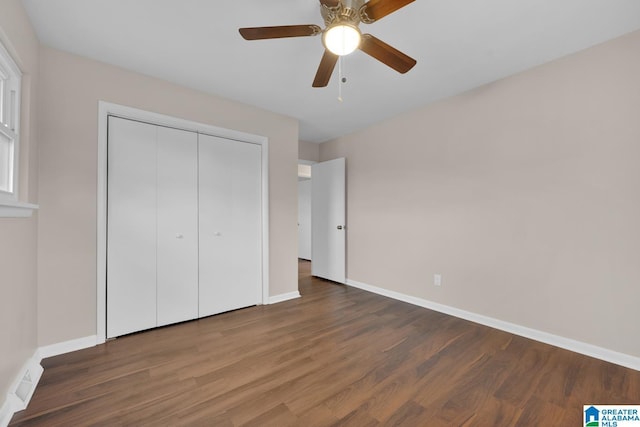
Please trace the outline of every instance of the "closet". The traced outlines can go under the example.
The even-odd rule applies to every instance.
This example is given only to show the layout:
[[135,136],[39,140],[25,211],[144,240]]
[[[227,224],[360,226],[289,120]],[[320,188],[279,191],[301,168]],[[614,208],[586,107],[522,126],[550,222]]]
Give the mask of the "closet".
[[107,337],[111,338],[134,332],[211,315],[260,303],[262,285],[261,254],[261,145],[247,143],[110,116],[108,122],[107,227]]

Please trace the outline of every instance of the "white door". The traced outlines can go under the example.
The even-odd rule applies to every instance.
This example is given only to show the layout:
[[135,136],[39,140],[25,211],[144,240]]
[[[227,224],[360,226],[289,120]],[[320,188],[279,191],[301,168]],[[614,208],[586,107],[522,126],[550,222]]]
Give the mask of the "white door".
[[262,280],[261,195],[261,146],[200,134],[199,139],[199,207],[200,247],[199,254],[199,313],[201,317],[258,304],[261,299]]
[[158,126],[157,131],[157,309],[157,327],[198,318],[198,160],[197,133],[184,131]]
[[107,337],[114,337],[159,326],[198,318],[198,215],[197,134],[118,118],[109,117],[107,283]]
[[110,338],[141,330],[156,327],[156,205],[157,201],[156,186],[156,157],[157,147],[156,140],[157,130],[154,126],[117,118],[109,117],[108,165],[107,294],[107,337]]
[[346,280],[346,206],[345,168],[346,164],[344,157],[334,160],[318,163],[312,165],[311,193],[312,215],[312,275],[324,278],[344,284]]
[[311,181],[307,179],[298,182],[298,258],[307,260],[311,260]]

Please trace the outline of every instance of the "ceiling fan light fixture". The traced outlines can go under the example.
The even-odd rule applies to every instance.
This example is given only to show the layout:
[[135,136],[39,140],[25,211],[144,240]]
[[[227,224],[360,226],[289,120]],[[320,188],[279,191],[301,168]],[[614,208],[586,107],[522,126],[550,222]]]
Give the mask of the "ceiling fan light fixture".
[[359,29],[355,26],[343,23],[339,23],[328,28],[323,35],[323,44],[328,50],[336,55],[342,56],[350,54],[357,49],[360,45],[362,37]]
[[337,64],[341,64],[338,58],[349,54],[358,49],[387,66],[402,74],[406,73],[416,65],[416,60],[396,49],[370,34],[362,34],[359,25],[373,23],[415,1],[416,0],[319,0],[320,6],[320,13],[324,22],[325,29],[315,24],[254,27],[239,28],[240,35],[246,40],[257,40],[316,36],[322,34],[322,41],[324,48],[324,52],[316,73],[312,86],[317,88],[326,87]]

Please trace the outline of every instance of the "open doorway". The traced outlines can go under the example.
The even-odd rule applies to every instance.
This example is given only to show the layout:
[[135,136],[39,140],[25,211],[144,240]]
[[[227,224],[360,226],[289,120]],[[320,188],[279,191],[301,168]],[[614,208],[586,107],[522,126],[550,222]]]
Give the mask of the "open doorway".
[[299,160],[298,169],[298,273],[299,287],[303,282],[311,280],[311,263],[312,245],[311,241],[312,235],[311,212],[311,165],[316,162]]
[[306,162],[301,160],[298,166],[298,259],[311,262],[312,244],[311,203],[311,164],[315,162]]

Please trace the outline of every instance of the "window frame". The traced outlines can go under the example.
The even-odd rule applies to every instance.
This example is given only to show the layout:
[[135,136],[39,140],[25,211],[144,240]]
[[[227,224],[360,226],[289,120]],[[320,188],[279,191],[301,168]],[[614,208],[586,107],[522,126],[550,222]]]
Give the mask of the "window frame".
[[[4,83],[3,90],[4,95],[9,94],[7,98],[0,100],[3,104],[3,115],[7,113],[7,108],[11,112],[8,120],[0,119],[7,122],[7,126],[0,124],[0,132],[11,140],[11,161],[6,163],[11,169],[11,186],[10,191],[0,190],[0,218],[27,218],[32,216],[34,210],[39,209],[38,205],[19,201],[20,175],[21,118],[23,73],[10,50],[11,44],[4,38],[0,30],[0,67],[7,78],[3,78]],[[4,170],[6,166],[0,166]]]
[[0,115],[0,132],[10,140],[12,145],[11,161],[6,165],[0,164],[0,173],[4,173],[4,168],[8,166],[11,174],[9,191],[0,188],[0,203],[13,205],[18,203],[19,191],[20,137],[21,112],[22,78],[22,72],[9,52],[2,40],[0,40],[0,73],[1,77],[7,76],[3,79],[3,95],[0,99],[2,115]]

